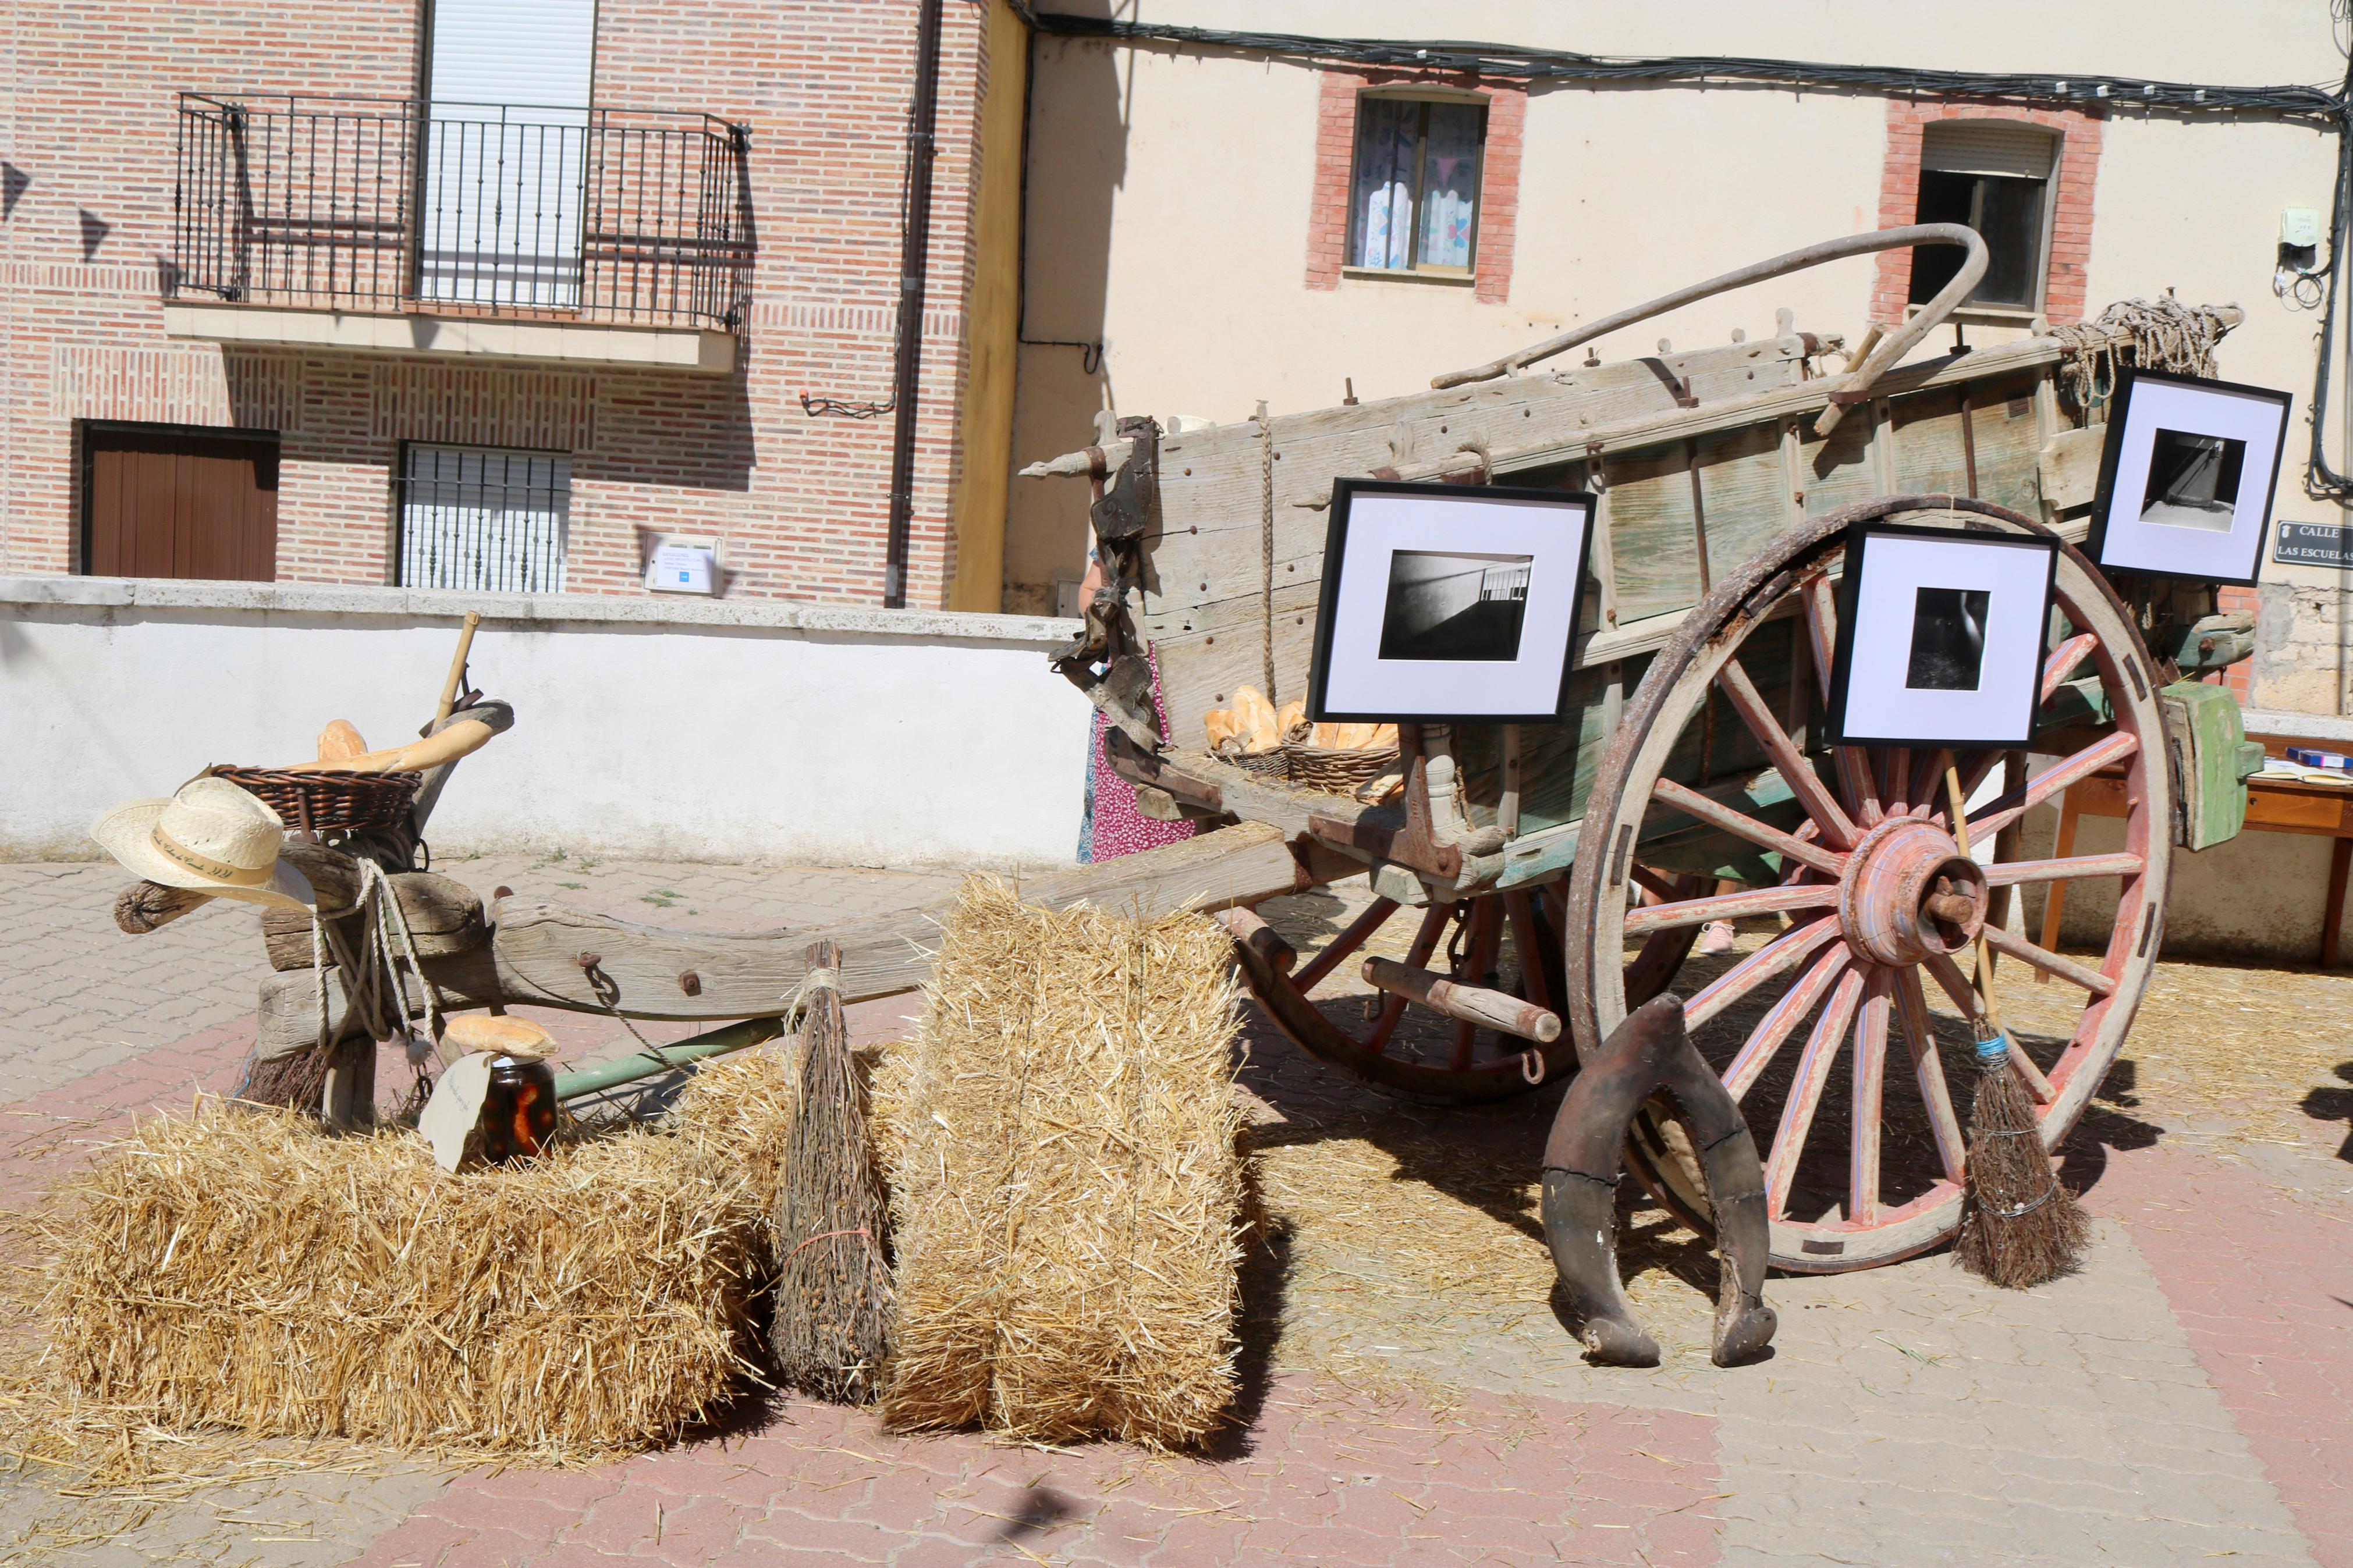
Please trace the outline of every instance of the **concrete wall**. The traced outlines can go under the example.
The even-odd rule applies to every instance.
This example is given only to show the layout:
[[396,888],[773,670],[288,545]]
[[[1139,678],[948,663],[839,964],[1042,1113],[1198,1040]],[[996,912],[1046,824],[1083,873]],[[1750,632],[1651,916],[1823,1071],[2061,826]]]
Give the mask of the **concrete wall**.
[[[1014,444],[1017,465],[1084,447],[1098,411],[1242,420],[1261,397],[1279,414],[1336,405],[1348,377],[1361,397],[1395,395],[1683,284],[1823,238],[1880,226],[1905,200],[1899,148],[1917,148],[1917,113],[1906,100],[1817,89],[1527,84],[1508,294],[1493,303],[1469,283],[1346,276],[1315,286],[1310,252],[1329,230],[1318,166],[1326,68],[1238,54],[1042,37],[1036,43],[1028,212],[1028,338],[1108,341],[1098,374],[1068,348],[1024,347]],[[1337,37],[1480,38],[1605,54],[1709,54],[2215,83],[2337,82],[2345,73],[2325,8],[2286,0],[2247,0],[2220,26],[2211,7],[2107,0],[2063,7],[2014,0],[1966,7],[1609,4],[1561,7],[1471,0],[1435,14],[1409,0],[1300,0],[1283,10],[1284,31]],[[2084,209],[2063,181],[2050,297],[2061,316],[2173,288],[2185,301],[2240,303],[2249,318],[2222,347],[2228,378],[2296,391],[2278,512],[2297,521],[2344,521],[2300,492],[2318,318],[2275,300],[2271,289],[2282,207],[2330,207],[2337,141],[2319,130],[2247,118],[2156,119],[2120,105],[2069,132],[2070,155],[2096,144]],[[1863,258],[1718,297],[1601,341],[1605,360],[1771,331],[1776,306],[1793,308],[1800,330],[1860,337],[1884,281]],[[2255,701],[2311,711],[2338,711],[2348,675],[2337,573],[2266,565]],[[1016,481],[1008,529],[1007,608],[1050,607],[1053,581],[1081,573],[1086,488],[1071,481]],[[1158,0],[1132,14],[1152,23],[1238,28],[1266,26],[1262,8],[1239,0]],[[1973,326],[1970,342],[1989,344],[2020,329]]]
[[281,763],[314,756],[315,735],[330,719],[349,719],[375,746],[399,743],[431,714],[464,609],[485,614],[470,660],[476,686],[514,704],[516,727],[461,765],[438,807],[428,837],[442,853],[523,848],[704,860],[944,868],[1066,865],[1075,853],[1089,709],[1081,694],[1046,668],[1044,653],[1075,626],[1037,619],[745,603],[679,605],[576,595],[502,598],[378,590],[90,578],[0,578],[0,710],[9,714],[9,755],[0,773],[0,858],[90,858],[88,824],[111,805],[170,791],[210,763]]

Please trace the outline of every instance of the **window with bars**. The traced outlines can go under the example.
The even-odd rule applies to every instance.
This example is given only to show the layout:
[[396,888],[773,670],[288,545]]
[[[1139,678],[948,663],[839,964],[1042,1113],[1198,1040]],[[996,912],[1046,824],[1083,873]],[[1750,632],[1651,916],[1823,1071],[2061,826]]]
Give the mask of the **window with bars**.
[[399,586],[511,593],[561,593],[564,583],[570,471],[568,455],[409,443],[405,448],[397,483]]
[[1347,258],[1353,268],[1468,276],[1474,266],[1486,108],[1480,100],[1369,93],[1358,98]]

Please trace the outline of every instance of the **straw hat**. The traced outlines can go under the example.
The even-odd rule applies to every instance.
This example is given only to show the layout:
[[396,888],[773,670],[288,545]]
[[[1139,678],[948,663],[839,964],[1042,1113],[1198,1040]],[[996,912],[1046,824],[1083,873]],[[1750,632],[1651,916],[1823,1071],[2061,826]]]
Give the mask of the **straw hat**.
[[308,911],[316,897],[302,874],[278,861],[285,829],[283,820],[259,798],[224,780],[205,775],[183,785],[172,798],[141,800],[115,808],[92,826],[91,836],[124,867],[150,881],[276,908]]

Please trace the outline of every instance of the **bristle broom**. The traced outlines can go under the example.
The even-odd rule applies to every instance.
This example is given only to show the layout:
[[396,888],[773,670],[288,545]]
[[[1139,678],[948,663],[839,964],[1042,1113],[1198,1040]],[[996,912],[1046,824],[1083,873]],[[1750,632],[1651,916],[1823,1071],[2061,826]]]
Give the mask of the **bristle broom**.
[[[1959,1266],[2000,1287],[2023,1289],[2052,1281],[2078,1268],[2090,1242],[2088,1219],[2076,1200],[2058,1181],[2042,1142],[2035,1110],[2021,1075],[2011,1064],[2012,1043],[1996,1018],[1991,960],[1981,933],[1974,945],[1979,1005],[1972,1019],[1979,1078],[1972,1103],[1962,1226],[1954,1255]],[[1947,784],[1957,843],[1964,857],[1970,853],[1957,768],[1947,769]]]
[[862,1404],[872,1400],[889,1345],[893,1298],[884,1247],[885,1201],[870,1154],[863,1087],[851,1051],[835,976],[842,958],[839,944],[820,942],[807,949],[807,1009],[801,1033],[801,1094],[788,1140],[784,1186],[778,1200],[779,1274],[771,1341],[784,1378],[807,1393],[839,1402]]

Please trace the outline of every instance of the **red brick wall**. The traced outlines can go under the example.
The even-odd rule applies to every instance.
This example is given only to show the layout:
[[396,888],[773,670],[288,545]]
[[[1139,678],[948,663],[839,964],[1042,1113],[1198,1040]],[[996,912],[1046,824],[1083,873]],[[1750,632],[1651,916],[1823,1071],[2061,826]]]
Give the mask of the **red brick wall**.
[[[69,6],[34,1],[14,13],[5,157],[32,179],[0,236],[0,573],[70,571],[77,527],[73,426],[79,417],[259,426],[282,431],[280,578],[290,581],[379,583],[390,580],[393,465],[401,440],[431,438],[571,451],[574,473],[568,584],[578,590],[638,592],[641,537],[654,530],[723,535],[733,592],[871,604],[881,599],[892,422],[807,418],[800,393],[878,402],[891,395],[905,114],[913,80],[917,0],[602,0],[596,56],[597,100],[615,106],[706,111],[749,127],[752,210],[760,249],[750,320],[733,376],[326,353],[234,353],[164,337],[157,267],[170,254],[175,89],[219,94],[408,94],[418,69],[417,0],[367,0],[304,8],[236,0]],[[973,149],[987,15],[977,0],[947,0],[908,603],[943,605],[954,571],[951,510],[975,181]],[[83,260],[80,211],[109,226],[93,259]]]
[[1422,84],[1477,90],[1487,97],[1488,111],[1474,259],[1475,296],[1481,302],[1504,304],[1509,299],[1526,106],[1525,85],[1464,75],[1328,68],[1321,72],[1312,205],[1308,227],[1306,287],[1328,290],[1339,287],[1345,260],[1358,94],[1369,89]]
[[[2095,181],[2105,124],[2103,116],[2074,110],[2031,110],[2013,105],[1968,101],[1891,100],[1887,106],[1887,148],[1881,191],[1879,227],[1898,226],[1916,222],[1924,127],[1946,120],[2001,120],[2031,124],[2058,132],[2061,140],[2048,270],[2044,283],[2042,314],[2052,324],[2078,321],[2084,317]],[[1911,251],[1881,252],[1873,289],[1871,320],[1884,324],[1900,323],[1910,301]]]

